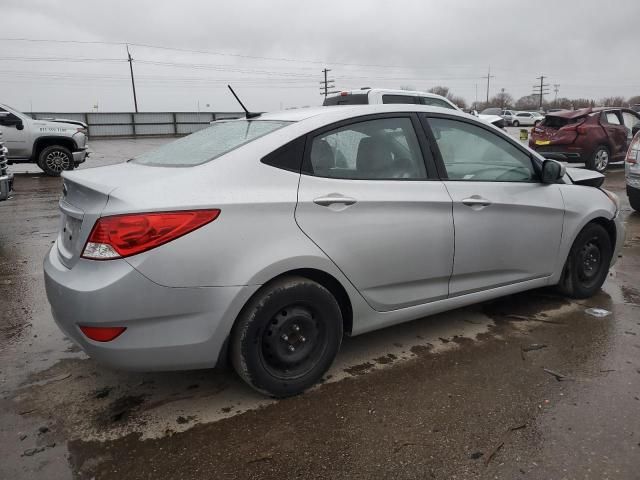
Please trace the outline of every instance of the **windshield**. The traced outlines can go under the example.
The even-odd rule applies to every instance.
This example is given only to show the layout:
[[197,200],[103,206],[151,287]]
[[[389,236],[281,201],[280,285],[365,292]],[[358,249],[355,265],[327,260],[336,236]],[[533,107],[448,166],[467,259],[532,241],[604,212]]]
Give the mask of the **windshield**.
[[5,104],[1,105],[0,106],[0,112],[10,112],[15,114],[16,116],[21,117],[32,118],[28,116],[30,115],[25,114],[14,108]]
[[501,109],[499,108],[487,108],[480,112],[480,114],[487,115],[500,115],[501,111]]
[[154,151],[141,155],[129,161],[138,164],[155,166],[178,167],[186,167],[198,165],[212,160],[230,151],[287,125],[293,122],[257,120],[235,120],[216,122],[207,128],[168,144]]

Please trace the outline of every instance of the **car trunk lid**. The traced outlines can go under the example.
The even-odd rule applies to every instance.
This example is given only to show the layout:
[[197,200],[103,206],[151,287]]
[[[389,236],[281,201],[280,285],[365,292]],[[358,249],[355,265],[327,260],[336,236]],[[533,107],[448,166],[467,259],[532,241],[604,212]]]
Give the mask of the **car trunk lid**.
[[580,133],[580,127],[584,122],[591,110],[587,109],[579,114],[576,112],[558,112],[547,114],[542,122],[532,130],[532,138],[536,146],[541,146],[553,144],[569,144],[574,142]]
[[80,257],[88,237],[96,221],[103,213],[112,193],[117,189],[123,187],[147,184],[160,178],[165,179],[176,169],[166,168],[156,168],[130,164],[120,164],[100,168],[83,170],[63,173],[63,195],[59,202],[59,207],[61,213],[57,248],[61,262],[68,268],[73,268]]

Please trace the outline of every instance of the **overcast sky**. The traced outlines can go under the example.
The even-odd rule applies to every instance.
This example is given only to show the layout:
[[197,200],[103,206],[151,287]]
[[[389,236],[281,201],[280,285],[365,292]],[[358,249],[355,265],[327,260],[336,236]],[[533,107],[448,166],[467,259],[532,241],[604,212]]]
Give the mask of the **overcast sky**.
[[[165,1],[25,0],[14,2],[2,0],[0,37],[107,43],[61,43],[0,40],[0,101],[22,110],[65,112],[92,110],[96,104],[100,111],[133,111],[133,102],[125,46],[119,42],[130,42],[140,111],[193,111],[200,110],[234,111],[239,109],[224,87],[230,82],[251,110],[267,110],[320,104],[321,70],[327,66],[338,90],[367,86],[397,88],[405,85],[423,91],[437,85],[446,85],[469,102],[486,97],[486,74],[490,65],[492,74],[490,96],[504,89],[516,98],[530,94],[539,74],[547,75],[552,100],[554,84],[559,84],[559,96],[593,98],[640,95],[640,64],[637,60],[640,43],[640,0],[462,0],[422,1],[418,0],[321,2],[317,1]],[[141,44],[175,49],[152,48]]]

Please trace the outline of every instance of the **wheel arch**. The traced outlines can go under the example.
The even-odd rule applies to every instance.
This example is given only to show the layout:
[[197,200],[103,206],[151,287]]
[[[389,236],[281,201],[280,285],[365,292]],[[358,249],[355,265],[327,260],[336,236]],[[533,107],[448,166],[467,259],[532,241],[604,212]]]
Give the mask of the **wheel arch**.
[[243,310],[249,303],[267,287],[275,281],[288,276],[296,276],[306,278],[316,282],[328,290],[334,297],[338,303],[342,314],[343,330],[345,334],[350,335],[353,328],[353,306],[351,300],[347,291],[340,281],[333,275],[317,268],[297,268],[282,272],[263,284],[255,293],[248,298],[231,324],[226,338],[221,348],[216,365],[225,368],[231,364],[229,356],[230,352],[229,345],[231,333]]
[[35,140],[33,149],[32,160],[37,161],[42,150],[50,146],[56,146],[56,145],[64,147],[68,149],[72,152],[77,150],[77,146],[76,141],[69,137],[49,136],[45,137],[40,137]]

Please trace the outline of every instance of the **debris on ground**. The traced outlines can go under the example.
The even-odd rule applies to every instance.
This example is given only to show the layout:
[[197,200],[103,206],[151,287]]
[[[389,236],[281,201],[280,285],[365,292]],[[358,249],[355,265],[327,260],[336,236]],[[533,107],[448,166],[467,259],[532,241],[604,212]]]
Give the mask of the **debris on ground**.
[[521,348],[523,352],[528,352],[542,349],[547,348],[547,344],[539,344],[535,343]]
[[21,456],[32,456],[45,450],[45,447],[37,447],[35,448],[31,448],[24,451]]
[[483,452],[477,451],[479,452],[475,452],[470,455],[470,458],[475,460],[481,458],[484,454]]
[[546,368],[543,368],[543,371],[548,374],[551,375],[556,378],[557,381],[561,381],[570,379],[565,375]]
[[113,387],[107,386],[102,388],[95,391],[94,397],[97,399],[101,399],[107,397],[113,389]]
[[605,309],[599,308],[589,308],[584,311],[588,314],[597,318],[602,318],[607,316],[611,314],[611,312]]

